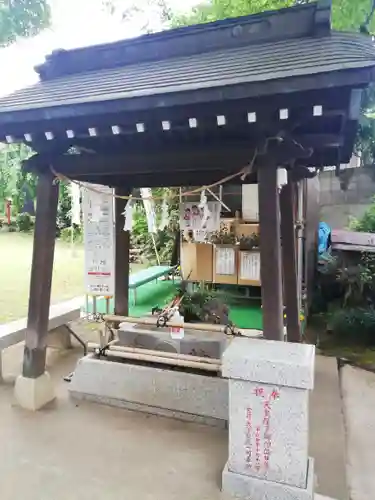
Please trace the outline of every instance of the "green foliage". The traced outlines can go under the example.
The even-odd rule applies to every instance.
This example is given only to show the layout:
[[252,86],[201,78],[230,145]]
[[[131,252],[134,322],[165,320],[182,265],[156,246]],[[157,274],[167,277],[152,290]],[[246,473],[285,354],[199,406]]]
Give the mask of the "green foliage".
[[23,232],[30,232],[34,224],[33,225],[33,220],[31,216],[27,213],[19,213],[16,218],[16,223],[18,231]]
[[23,144],[14,144],[4,146],[0,148],[0,205],[4,213],[6,201],[9,197],[12,201],[12,209],[15,216],[22,211],[25,199],[25,189],[27,190],[31,198],[35,200],[36,192],[36,178],[33,174],[25,172],[22,168],[22,162],[32,155],[32,149]]
[[[187,14],[180,14],[171,15],[171,24],[174,26],[183,26],[192,24],[209,22],[238,16],[254,14],[270,10],[275,10],[291,6],[297,3],[293,0],[230,0],[209,0],[199,4],[193,8],[191,12]],[[333,27],[338,30],[343,30],[358,31],[360,26],[365,20],[371,9],[372,0],[358,0],[354,3],[353,0],[333,0],[332,11]],[[371,22],[371,28],[375,28],[375,23]]]
[[57,215],[57,226],[59,231],[61,231],[65,228],[70,228],[71,224],[71,213],[72,205],[70,191],[68,185],[60,181],[59,188],[59,201]]
[[106,11],[112,15],[120,19],[129,23],[135,22],[137,23],[141,20],[145,20],[140,30],[144,33],[149,33],[160,30],[160,27],[164,25],[168,27],[173,16],[172,11],[167,0],[137,0],[132,2],[128,0],[103,0],[103,5]]
[[374,197],[371,205],[359,219],[352,218],[350,222],[349,228],[354,231],[361,232],[375,233],[375,199]]
[[356,151],[361,153],[361,160],[363,165],[372,165],[375,161],[375,85],[372,84],[363,92],[361,106],[361,114],[359,122],[359,127],[356,146]]
[[334,256],[327,253],[319,257],[315,285],[315,294],[313,304],[313,313],[326,312],[331,304],[339,304],[339,308],[365,307],[368,305],[375,305],[375,254],[365,253],[356,258],[350,257],[348,259],[342,256]]
[[330,326],[334,335],[339,341],[349,343],[359,344],[367,346],[375,346],[375,310],[372,306],[370,307],[342,309],[336,310],[332,315],[330,322]]
[[360,264],[354,263],[339,268],[336,277],[338,283],[342,285],[343,294],[342,303],[343,308],[358,306],[363,304],[365,297],[365,293],[366,277],[369,271],[366,267],[362,261]]
[[204,305],[213,298],[215,297],[215,291],[203,282],[201,282],[197,288],[197,289],[190,293],[183,289],[179,290],[179,294],[183,296],[180,306],[180,312],[184,318],[186,322],[195,321],[202,319],[201,318]]
[[[167,227],[162,230],[157,231],[154,235],[155,245],[151,234],[148,233],[148,228],[145,210],[142,202],[138,202],[133,218],[133,228],[131,234],[131,242],[133,247],[141,248],[143,256],[151,263],[156,263],[157,261],[155,250],[155,246],[159,256],[161,262],[169,263],[171,259],[174,242],[178,228],[179,220],[179,209],[178,198],[175,190],[167,188],[152,188],[152,197],[159,198],[167,197],[168,201],[168,210],[169,222]],[[162,201],[159,200],[155,202],[155,208],[157,224],[160,224],[162,213]]]
[[[289,7],[299,3],[308,3],[308,1],[282,0],[207,0],[199,3],[186,13],[174,11],[167,0],[141,0],[130,2],[126,0],[103,0],[104,7],[113,15],[120,16],[123,20],[130,21],[136,16],[142,16],[149,19],[145,23],[143,31],[148,32],[160,29],[160,25],[167,27],[176,27],[215,21],[238,16],[254,14],[270,10],[274,10]],[[332,7],[333,27],[338,30],[345,30],[358,31],[360,26],[366,19],[371,10],[372,0],[333,0]],[[375,29],[375,24],[373,20],[369,28]]]
[[[126,0],[104,0],[104,4],[109,12],[115,15],[120,15],[124,20],[131,21],[135,15],[148,19],[143,28],[143,32],[159,31],[161,27],[179,27],[221,20],[228,18],[259,13],[266,11],[289,7],[296,4],[308,3],[308,0],[209,0],[200,2],[188,12],[183,13],[172,10],[167,0],[141,0],[130,2]],[[372,9],[373,0],[332,0],[332,18],[333,28],[338,30],[359,32],[361,26],[367,19]],[[362,106],[362,111],[356,149],[362,152],[362,158],[367,163],[373,163],[375,159],[375,85],[365,91]],[[370,32],[375,32],[375,20],[374,15],[368,27]]]
[[[72,239],[72,231],[71,227],[65,227],[61,229],[60,234],[60,239],[65,242],[70,243]],[[77,243],[82,243],[83,241],[83,235],[81,227],[73,225],[73,232],[74,242]]]
[[51,13],[49,5],[47,0],[2,0],[0,3],[0,46],[8,45],[16,40],[17,37],[26,37],[35,35],[48,26],[50,22]]
[[143,205],[139,204],[133,214],[133,227],[131,233],[131,240],[132,246],[137,247],[144,247],[146,243],[148,236],[148,229],[145,210],[144,211]]
[[218,292],[209,285],[208,285],[202,281],[193,291],[189,292],[187,289],[186,282],[182,282],[181,287],[178,293],[182,298],[179,309],[183,317],[185,322],[191,322],[198,321],[217,324],[229,324],[229,308],[220,300]]
[[268,10],[273,10],[288,7],[294,4],[294,0],[236,0],[232,1],[222,0],[210,0],[212,1],[203,2],[192,8],[191,12],[187,14],[176,15],[172,16],[172,25],[176,27],[210,22],[224,19],[234,17],[259,13]]
[[333,311],[329,320],[330,328],[338,340],[355,344],[370,345],[375,345],[375,254],[365,253],[355,259],[351,257],[347,258],[343,255],[333,256],[326,254],[319,259],[315,295],[313,303],[314,313]]
[[318,314],[327,312],[329,304],[334,301],[339,300],[343,297],[343,292],[341,284],[339,284],[337,278],[340,266],[339,260],[336,256],[332,256],[330,252],[327,252],[319,256],[315,275],[313,295],[310,313],[313,314]]

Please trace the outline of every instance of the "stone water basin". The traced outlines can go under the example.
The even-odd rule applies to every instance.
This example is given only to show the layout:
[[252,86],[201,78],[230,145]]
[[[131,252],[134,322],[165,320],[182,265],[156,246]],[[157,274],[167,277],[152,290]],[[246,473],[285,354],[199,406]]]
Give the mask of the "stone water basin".
[[168,328],[160,328],[149,325],[122,323],[119,328],[118,333],[119,340],[118,345],[130,347],[149,349],[164,352],[177,353],[217,359],[220,359],[230,339],[224,333],[203,331],[197,331],[185,329],[184,338],[180,340],[171,339],[170,333]]

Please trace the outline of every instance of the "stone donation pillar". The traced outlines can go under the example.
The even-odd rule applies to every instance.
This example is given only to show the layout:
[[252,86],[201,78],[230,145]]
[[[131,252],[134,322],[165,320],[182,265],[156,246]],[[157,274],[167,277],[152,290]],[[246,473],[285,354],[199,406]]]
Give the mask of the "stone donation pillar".
[[308,440],[309,391],[313,389],[314,382],[315,346],[244,338],[234,338],[224,353],[223,358],[222,375],[229,379],[229,458],[223,472],[222,483],[224,498],[233,498],[247,500],[312,500],[314,496],[314,461],[308,457]]

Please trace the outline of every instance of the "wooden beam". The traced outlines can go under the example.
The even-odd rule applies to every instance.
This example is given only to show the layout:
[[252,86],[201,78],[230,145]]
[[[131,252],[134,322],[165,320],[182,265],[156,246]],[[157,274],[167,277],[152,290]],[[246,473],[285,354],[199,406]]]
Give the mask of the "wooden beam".
[[55,170],[67,176],[84,177],[88,175],[142,175],[155,173],[160,174],[178,172],[192,172],[216,170],[225,170],[229,172],[245,166],[251,162],[255,151],[259,151],[256,163],[260,166],[265,164],[262,153],[272,153],[279,165],[301,158],[310,159],[315,147],[322,149],[326,147],[336,149],[342,145],[342,138],[335,134],[304,134],[290,139],[286,136],[281,142],[258,137],[256,141],[247,139],[240,141],[226,140],[202,143],[201,141],[178,145],[174,143],[156,145],[148,144],[147,140],[138,144],[137,150],[130,148],[121,152],[110,150],[106,152],[96,153],[94,148],[92,153],[83,153],[75,155],[42,153],[28,159],[25,163],[26,169],[34,171],[42,166],[46,169],[53,163]]
[[[115,200],[115,314],[118,315],[129,316],[129,283],[130,261],[129,257],[130,243],[130,231],[123,231],[124,223],[124,217],[123,213],[127,204],[127,200],[123,199],[117,198]],[[115,189],[115,194],[119,196],[128,196],[132,193],[130,188],[123,187]]]
[[[349,108],[351,87],[341,87],[339,92],[334,88],[328,88],[323,91],[319,88],[302,93],[278,94],[271,97],[259,97],[193,105],[170,108],[159,108],[151,111],[147,110],[131,112],[122,111],[115,115],[75,116],[73,122],[71,118],[45,121],[41,120],[28,125],[27,133],[31,133],[33,149],[38,152],[57,144],[62,144],[67,149],[72,146],[85,146],[92,149],[94,145],[100,151],[106,143],[112,152],[125,145],[130,146],[135,142],[145,141],[144,134],[136,134],[136,123],[144,123],[147,131],[147,137],[162,137],[168,142],[172,134],[180,132],[185,141],[206,135],[226,135],[228,130],[230,137],[242,137],[248,130],[248,137],[253,138],[254,134],[267,133],[274,135],[274,128],[280,126],[280,121],[274,116],[280,108],[288,108],[292,114],[291,118],[283,123],[283,128],[296,135],[302,126],[302,133],[328,131],[332,133],[340,130],[335,127],[334,117],[346,115]],[[9,124],[3,129],[0,123],[0,136],[11,135],[24,142],[25,129],[20,133],[19,126],[25,127],[23,122],[18,126]],[[323,106],[323,116],[310,120],[312,108],[317,103]],[[216,114],[222,114],[228,118],[225,128],[217,127]],[[167,134],[161,130],[161,123],[164,119],[170,121],[173,127]],[[256,115],[256,123],[248,123],[247,110],[252,110]],[[53,131],[55,140],[46,142],[45,129]],[[196,117],[198,125],[196,129],[189,128],[189,117]],[[99,136],[88,137],[88,129],[95,125]],[[120,135],[113,134],[112,125],[120,125]],[[73,130],[74,138],[68,138],[67,130]],[[233,135],[233,127],[237,127],[236,135]]]
[[37,378],[45,372],[46,351],[48,328],[51,286],[56,232],[56,222],[58,199],[58,184],[54,182],[53,175],[47,172],[40,175],[38,179],[36,215],[29,299],[29,305],[23,364],[23,376],[29,378]]
[[[130,184],[135,188],[140,188],[145,186],[150,187],[169,187],[192,186],[197,186],[197,181],[198,177],[196,172],[187,172],[183,173],[173,172],[175,173],[144,175],[135,175],[106,177],[106,182],[99,176],[89,176],[82,179],[76,179],[88,182],[109,185],[113,187],[119,187]],[[199,175],[199,185],[210,185],[228,176],[231,172],[221,170],[209,172],[201,171]],[[227,182],[229,184],[240,185],[244,182],[248,183],[252,183],[256,182],[256,174],[247,175],[243,182],[239,176]]]
[[283,340],[283,315],[282,280],[281,247],[280,249],[280,222],[279,197],[277,179],[277,167],[275,163],[269,163],[258,170],[259,202],[260,232],[260,268],[262,301],[263,323],[263,333],[265,338],[271,340]]
[[295,222],[295,208],[296,202],[294,184],[289,183],[282,188],[280,195],[281,233],[283,272],[283,278],[285,294],[285,299],[287,322],[287,340],[290,342],[300,342],[301,338],[300,323],[300,317],[297,278],[296,243]]
[[300,189],[303,189],[304,211],[304,240],[298,244],[303,244],[304,250],[304,259],[305,265],[303,275],[305,290],[307,294],[307,299],[304,305],[307,313],[311,304],[318,253],[318,227],[320,220],[319,213],[320,203],[319,205],[320,185],[319,178],[304,180]]
[[[228,148],[202,149],[189,147],[175,150],[148,150],[146,141],[136,153],[108,154],[96,154],[84,153],[80,155],[58,155],[53,158],[54,169],[58,172],[68,176],[83,177],[90,175],[142,175],[159,174],[178,172],[196,172],[202,170],[233,170],[250,162],[255,149],[249,146],[235,149]],[[43,159],[43,155],[37,155],[26,162],[26,168],[30,171],[40,167],[41,161],[47,169],[52,160],[49,156]]]

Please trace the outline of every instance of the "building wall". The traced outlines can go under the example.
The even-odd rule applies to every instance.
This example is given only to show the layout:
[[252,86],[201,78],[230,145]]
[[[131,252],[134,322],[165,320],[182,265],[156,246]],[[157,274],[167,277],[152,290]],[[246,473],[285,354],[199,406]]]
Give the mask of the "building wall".
[[[370,205],[375,194],[375,167],[371,168],[348,168],[342,171],[340,178],[336,176],[334,169],[325,171],[319,174],[319,192],[320,220],[325,222],[333,228],[342,229],[347,227],[350,221],[351,217],[359,218]],[[235,210],[241,210],[242,205],[241,194],[241,187],[232,185],[223,185],[223,201],[231,208],[231,213],[223,212],[226,216],[234,216]],[[199,195],[195,198],[189,197],[190,201],[199,201]],[[216,194],[219,194],[218,189],[215,189]],[[343,191],[342,186],[346,188]]]
[[[320,190],[320,220],[325,222],[333,228],[341,229],[347,227],[350,221],[351,217],[357,218],[363,215],[366,209],[371,205],[372,199],[375,195],[375,166],[373,169],[367,168],[356,168],[344,170],[341,175],[341,178],[336,177],[335,171],[326,171],[319,174]],[[345,187],[344,191],[341,186]]]

